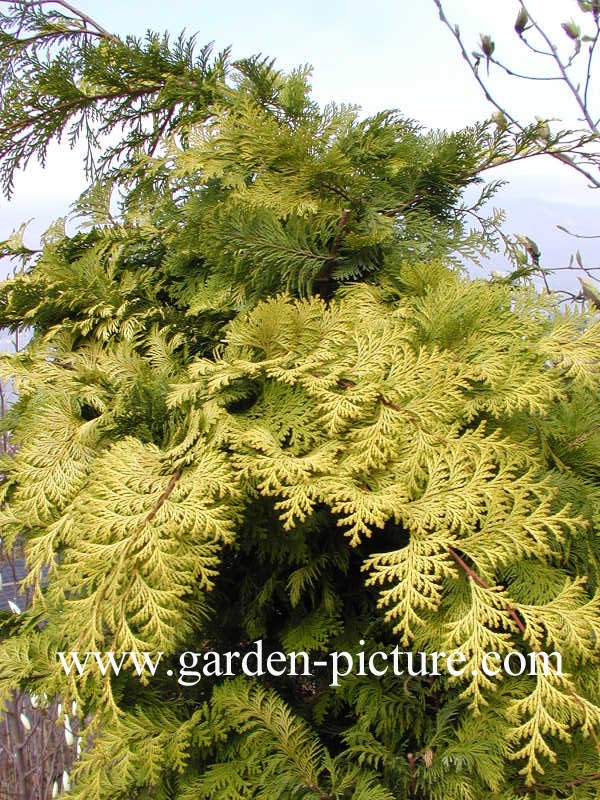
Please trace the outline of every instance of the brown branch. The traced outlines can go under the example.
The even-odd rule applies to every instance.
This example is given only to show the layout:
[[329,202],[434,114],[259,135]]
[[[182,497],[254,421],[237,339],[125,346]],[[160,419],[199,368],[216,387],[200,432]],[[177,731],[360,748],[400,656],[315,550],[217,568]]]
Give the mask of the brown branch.
[[[565,785],[572,788],[600,780],[600,772],[594,774],[571,780]],[[532,791],[540,791],[544,792],[549,791],[557,791],[557,787],[541,784],[533,784],[529,786],[520,788],[517,790],[519,794],[526,794]]]
[[182,474],[181,470],[177,470],[173,475],[169,483],[153,508],[149,513],[142,524],[136,532],[137,535],[156,515],[159,510],[170,495]]
[[584,177],[591,182],[592,188],[600,188],[600,179],[596,178],[593,174],[579,165],[568,156],[563,153],[548,151],[548,155],[549,155],[565,164],[581,174]]
[[351,213],[351,209],[345,208],[342,213],[340,219],[337,224],[337,232],[332,253],[333,256],[337,256],[337,252],[343,236],[344,231],[346,227]]
[[321,187],[335,194],[349,202],[352,202],[352,197],[348,193],[336,186],[328,183],[322,182]]
[[[377,395],[375,400],[382,405],[406,416],[418,427],[420,427],[417,416],[413,413],[389,401],[381,395]],[[337,385],[341,388],[355,388],[356,383],[347,379],[339,379]]]
[[[28,37],[18,38],[11,46],[20,50],[24,50],[30,45],[36,42],[41,42],[47,39],[54,39],[57,35],[56,31],[38,33]],[[78,28],[61,30],[60,34],[60,38],[77,37],[82,35],[99,37],[100,38],[105,38],[101,33],[89,30],[84,32]],[[0,0],[1,3],[5,0]]]
[[[181,468],[174,473],[166,488],[161,495],[152,509],[138,528],[127,546],[124,550],[118,566],[114,573],[117,574],[137,537],[144,527],[152,521],[162,506],[166,501],[172,492],[182,474]],[[121,599],[121,603],[124,608],[139,573],[137,565],[133,570],[127,585]],[[124,618],[122,617],[113,634],[113,643],[112,648],[116,648],[117,639],[123,625]]]
[[[72,5],[66,0],[0,0],[0,2],[9,3],[25,8],[41,7],[43,5],[58,5],[80,19],[85,25],[89,25],[96,29],[99,35],[114,42],[119,42],[120,40],[88,15]],[[84,34],[89,32],[84,29],[80,32]]]
[[177,104],[173,105],[167,110],[163,121],[157,130],[154,136],[150,147],[149,148],[148,155],[153,156],[163,135],[173,116]]
[[309,790],[315,794],[318,794],[320,800],[332,800],[334,794],[330,792],[326,793],[317,785],[311,782],[307,782],[306,785]]
[[[450,547],[448,551],[457,564],[462,568],[469,577],[485,589],[493,588],[471,568],[454,549]],[[517,625],[523,637],[526,632],[526,627],[515,610],[509,604],[505,604],[505,608]],[[597,751],[600,753],[600,741],[594,729],[590,727],[590,734],[594,742]],[[572,688],[568,692],[578,704],[584,707],[581,699]],[[541,651],[537,648],[533,648],[533,652],[539,655]],[[572,783],[569,785],[577,785]]]
[[385,217],[392,218],[397,216],[408,210],[409,210],[418,205],[422,200],[426,199],[426,196],[421,194],[416,194],[416,195],[399,206],[391,209],[384,209],[386,210],[377,209],[378,213]]
[[80,18],[83,22],[92,26],[101,34],[114,42],[119,42],[118,37],[111,33],[88,15],[73,6],[65,0],[54,0],[54,2]]
[[20,133],[38,124],[41,119],[50,113],[61,112],[69,112],[79,110],[86,110],[90,105],[126,97],[130,100],[136,100],[145,95],[160,91],[162,84],[158,84],[154,87],[149,87],[135,91],[129,91],[125,88],[113,92],[90,95],[81,94],[79,97],[53,105],[50,109],[41,111],[36,115],[29,116],[3,126],[2,132],[13,132]]
[[[334,241],[330,250],[327,256],[320,256],[321,260],[327,263],[313,281],[314,284],[322,284],[323,288],[319,292],[323,299],[328,299],[331,295],[335,286],[334,282],[331,277],[332,262],[336,261],[340,244],[351,213],[351,209],[345,208],[342,213],[336,227],[336,233]],[[313,258],[315,254],[311,254]]]
[[600,780],[600,772],[570,781],[569,785],[573,787]]
[[599,430],[600,430],[600,424],[597,424],[587,431],[581,434],[574,439],[566,446],[570,449],[576,447]]
[[[590,734],[594,742],[597,751],[600,753],[600,740],[594,728],[590,728]],[[574,691],[573,694],[577,701],[583,706],[583,704],[578,695]]]
[[[468,565],[460,555],[451,547],[447,549],[454,560],[464,571],[469,577],[485,589],[490,590],[492,587]],[[514,621],[523,636],[526,631],[526,626],[520,618],[515,610],[508,604],[504,607]]]
[[[125,561],[137,539],[138,534],[143,530],[146,525],[152,521],[175,487],[182,473],[182,469],[178,469],[172,476],[167,486],[156,502],[154,506],[135,531],[124,548],[117,564],[111,571],[108,581],[101,587],[95,606],[99,609],[105,597],[109,587],[118,577],[121,569]],[[127,598],[138,572],[134,568],[123,597],[123,601]],[[85,635],[85,628],[79,636],[76,649],[79,649]],[[119,628],[116,629],[113,639],[116,638]]]

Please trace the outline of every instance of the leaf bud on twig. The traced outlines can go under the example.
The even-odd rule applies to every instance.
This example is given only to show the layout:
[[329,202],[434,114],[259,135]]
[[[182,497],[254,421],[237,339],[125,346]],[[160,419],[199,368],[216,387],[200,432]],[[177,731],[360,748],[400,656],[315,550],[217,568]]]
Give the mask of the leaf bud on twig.
[[519,36],[522,36],[526,28],[529,21],[529,17],[526,10],[523,6],[519,12],[514,26],[515,30]]

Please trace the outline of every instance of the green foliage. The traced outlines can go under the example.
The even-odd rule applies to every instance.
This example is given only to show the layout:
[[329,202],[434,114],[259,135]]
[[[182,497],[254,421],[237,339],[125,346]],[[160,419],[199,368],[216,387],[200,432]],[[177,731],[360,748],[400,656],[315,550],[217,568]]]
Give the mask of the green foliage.
[[[0,155],[3,161],[1,176],[4,191],[11,192],[14,170],[27,163],[32,155],[44,162],[50,137],[65,135],[72,145],[83,134],[90,142],[117,129],[128,132],[117,145],[107,148],[103,160],[108,163],[123,156],[127,161],[141,148],[155,149],[161,135],[205,117],[208,105],[218,97],[218,83],[227,65],[228,53],[223,51],[211,62],[211,46],[204,47],[197,55],[194,51],[194,40],[181,35],[173,46],[167,37],[150,34],[143,41],[132,38],[122,41],[96,26],[62,11],[28,3],[16,3],[1,15],[0,58],[3,95],[0,107],[3,121],[0,137]],[[89,149],[87,163],[90,174],[94,171],[93,153]]]
[[[599,361],[600,325],[596,308],[567,312],[525,283],[470,280],[456,261],[490,246],[489,231],[469,231],[461,191],[502,154],[507,141],[482,126],[455,133],[426,133],[393,111],[361,119],[356,109],[331,106],[320,111],[309,98],[304,69],[286,76],[262,58],[240,61],[231,79],[223,59],[199,78],[189,52],[151,35],[145,44],[71,30],[77,23],[27,9],[27,25],[49,24],[54,48],[50,61],[26,61],[39,45],[7,40],[3,50],[26,85],[19,113],[34,119],[28,153],[62,131],[67,117],[49,115],[42,131],[27,98],[35,75],[52,83],[44,98],[56,112],[76,73],[107,92],[105,73],[124,75],[118,102],[95,107],[106,132],[130,113],[158,113],[151,128],[123,136],[120,167],[94,184],[76,206],[82,227],[73,237],[55,225],[35,255],[16,237],[11,247],[28,265],[0,286],[0,325],[34,328],[26,349],[2,359],[20,397],[4,423],[19,449],[2,463],[2,537],[25,536],[33,604],[8,628],[0,650],[0,696],[19,688],[76,702],[90,721],[70,795],[81,800],[227,798],[377,800],[439,800],[591,797],[598,769],[600,604],[598,560]],[[205,674],[195,686],[181,686],[168,672],[183,651],[249,654],[257,638],[266,652],[305,650],[316,660],[334,651],[462,651],[467,661],[463,676],[349,674],[335,687],[330,669],[256,677]],[[165,659],[153,677],[140,681],[129,661],[118,676],[94,670],[66,675],[55,654],[59,651],[163,652]],[[561,651],[564,673],[515,677],[472,672],[487,652]],[[157,107],[136,106],[135,76],[153,84],[144,99],[162,106],[165,62],[180,70],[174,91],[180,111],[165,127]],[[194,81],[213,86],[191,104],[185,88]],[[17,162],[4,150],[7,186]]]

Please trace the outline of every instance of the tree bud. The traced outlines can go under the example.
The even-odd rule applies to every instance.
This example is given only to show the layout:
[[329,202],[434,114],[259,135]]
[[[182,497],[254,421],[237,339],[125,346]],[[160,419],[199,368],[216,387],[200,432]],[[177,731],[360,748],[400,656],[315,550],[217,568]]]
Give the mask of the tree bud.
[[578,25],[574,21],[570,21],[566,23],[562,23],[562,27],[570,39],[574,40],[578,40],[581,34],[581,31]]
[[523,34],[529,21],[529,17],[527,12],[525,8],[521,8],[519,12],[514,26],[515,30],[520,37]]
[[495,50],[495,43],[489,35],[485,35],[481,34],[480,37],[481,47],[484,54],[486,58],[490,58]]

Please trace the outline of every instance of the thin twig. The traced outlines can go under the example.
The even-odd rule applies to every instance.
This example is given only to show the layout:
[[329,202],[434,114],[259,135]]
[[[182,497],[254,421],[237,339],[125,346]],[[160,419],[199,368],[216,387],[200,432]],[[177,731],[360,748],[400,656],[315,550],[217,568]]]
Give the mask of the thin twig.
[[[58,5],[80,19],[84,24],[92,26],[102,36],[114,42],[119,42],[119,38],[107,30],[88,15],[72,5],[66,0],[33,0],[33,2],[29,0],[0,0],[0,2],[8,3],[25,8],[41,7],[43,5]],[[91,33],[85,30],[81,33]]]
[[[588,97],[591,80],[592,70],[592,63],[597,43],[600,36],[600,26],[597,20],[596,23],[596,33],[593,41],[589,47],[587,70],[586,79],[583,96],[586,107],[588,106]],[[597,125],[593,127],[597,128]]]
[[[137,542],[138,535],[154,518],[162,506],[166,501],[174,489],[182,473],[182,470],[177,470],[172,476],[166,488],[160,496],[154,506],[131,536],[127,544],[123,549],[117,565],[111,571],[107,581],[102,586],[96,600],[96,607],[101,612],[101,605],[110,585],[119,578],[124,563],[132,548]],[[133,581],[137,573],[134,569],[126,590],[125,597],[126,598],[130,590]],[[83,629],[77,641],[76,650],[80,648],[86,633]],[[118,627],[113,637],[116,638],[119,628]]]
[[[600,239],[600,235],[586,235],[575,233],[569,230],[565,226],[557,225],[556,227],[569,235],[579,239],[583,239],[587,240],[592,239]],[[600,269],[600,268],[591,268],[594,269]]]
[[587,431],[577,436],[577,437],[567,444],[567,448],[571,449],[576,447],[587,439],[595,433],[600,430],[600,424],[597,424]]
[[524,127],[519,123],[517,119],[511,115],[507,108],[503,107],[498,101],[494,99],[490,93],[486,84],[479,74],[478,70],[473,63],[464,45],[458,26],[453,26],[444,11],[441,0],[433,0],[439,12],[440,19],[449,30],[458,43],[463,59],[465,60],[486,98],[492,104],[510,121],[522,131]]
[[[477,66],[471,59],[462,39],[458,26],[454,26],[445,14],[441,0],[432,0],[438,10],[440,18],[457,42],[462,56],[487,100],[510,122],[521,132],[525,132],[525,126],[494,96],[479,72]],[[542,33],[549,45],[553,48],[551,52],[539,51],[528,43],[522,35],[521,40],[536,53],[554,58],[561,74],[560,80],[563,80],[575,98],[578,106],[584,110],[584,117],[593,135],[599,131],[583,102],[582,98],[570,78],[556,48],[540,26],[532,20],[536,30]],[[582,166],[564,151],[553,150],[547,147],[534,153],[499,161],[497,165],[501,165],[537,155],[548,155],[575,170],[589,181],[591,186],[595,188],[600,188],[600,179]],[[580,141],[571,148],[570,152],[577,152],[576,147],[582,143]],[[528,13],[525,4],[521,2],[522,8]],[[496,165],[490,164],[489,168]]]
[[[532,790],[538,792],[556,792],[559,787],[542,784],[533,784],[518,790],[518,794],[529,794]],[[573,788],[600,780],[600,772],[594,774],[574,779],[565,784],[567,786]]]
[[560,81],[563,79],[559,76],[545,76],[529,75],[517,72],[511,69],[507,66],[493,57],[489,57],[489,61],[500,68],[507,74],[512,77],[516,77],[521,79],[535,81]]
[[[485,581],[476,571],[472,569],[456,551],[451,546],[448,551],[453,559],[463,570],[468,576],[482,587],[488,590],[492,588],[490,584]],[[521,633],[524,635],[526,631],[526,626],[520,618],[515,610],[508,604],[505,607],[507,611],[514,621]]]
[[520,0],[520,4],[522,8],[528,15],[529,21],[544,40],[551,51],[554,60],[561,74],[562,78],[572,95],[590,129],[595,132],[596,127],[578,89],[573,82],[559,54],[556,46],[544,29],[531,15],[524,2]]

